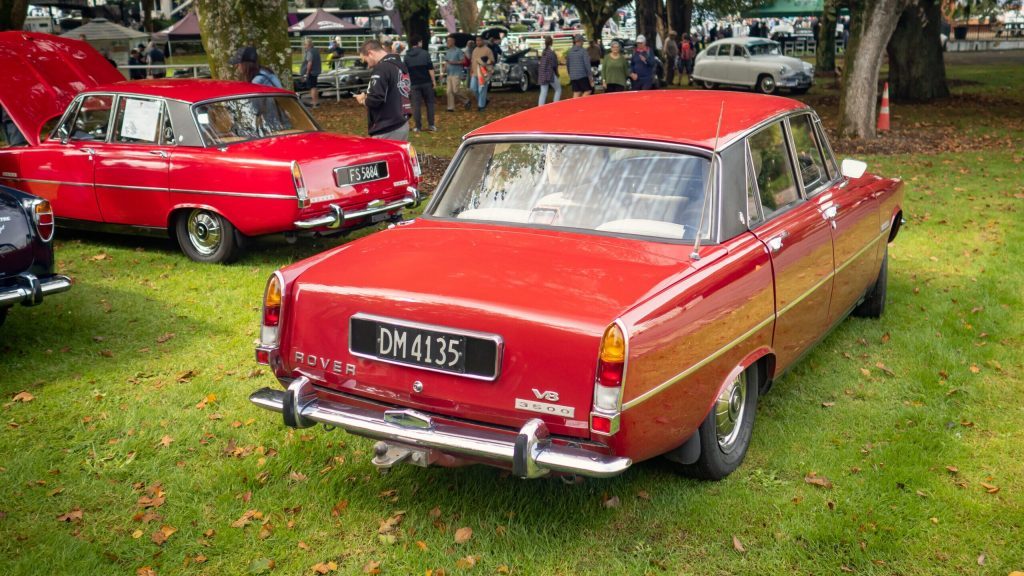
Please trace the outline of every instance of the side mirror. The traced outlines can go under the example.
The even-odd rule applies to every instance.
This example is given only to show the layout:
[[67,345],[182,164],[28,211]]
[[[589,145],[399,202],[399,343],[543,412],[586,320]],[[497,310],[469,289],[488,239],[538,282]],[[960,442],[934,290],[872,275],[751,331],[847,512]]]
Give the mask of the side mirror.
[[846,177],[852,179],[860,178],[865,172],[867,168],[867,164],[865,162],[847,158],[842,161],[841,166],[841,173]]

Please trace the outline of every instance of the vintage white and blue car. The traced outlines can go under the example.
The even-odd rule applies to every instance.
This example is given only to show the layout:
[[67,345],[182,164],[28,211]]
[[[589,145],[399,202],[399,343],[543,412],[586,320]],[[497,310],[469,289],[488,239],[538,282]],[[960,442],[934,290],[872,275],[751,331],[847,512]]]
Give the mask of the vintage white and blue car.
[[715,88],[719,86],[743,86],[767,94],[774,94],[781,88],[787,89],[794,94],[801,94],[810,89],[814,81],[814,66],[799,59],[783,55],[779,43],[761,38],[728,38],[713,43],[696,56],[693,77],[707,88]]

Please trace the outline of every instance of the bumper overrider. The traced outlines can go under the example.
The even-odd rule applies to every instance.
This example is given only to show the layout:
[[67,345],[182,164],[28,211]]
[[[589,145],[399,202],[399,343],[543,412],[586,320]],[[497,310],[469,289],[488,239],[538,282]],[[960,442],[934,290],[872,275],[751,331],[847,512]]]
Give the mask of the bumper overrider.
[[70,290],[72,284],[69,277],[61,275],[55,275],[43,278],[27,273],[23,273],[14,277],[15,283],[10,286],[0,286],[0,306],[11,306],[17,304],[28,306],[40,304],[45,296]]
[[402,199],[388,203],[381,202],[377,204],[372,203],[365,208],[358,210],[345,212],[338,204],[329,204],[329,213],[313,218],[293,222],[294,226],[299,229],[330,228],[338,228],[345,222],[408,207],[414,207],[418,206],[422,198],[418,190],[411,186],[406,188],[407,192]]
[[296,428],[305,428],[319,423],[343,429],[350,433],[382,441],[375,448],[374,464],[385,471],[402,460],[423,466],[429,465],[436,452],[454,456],[509,464],[513,474],[523,478],[541,477],[551,472],[601,478],[615,476],[626,470],[633,462],[628,458],[604,455],[577,446],[553,444],[544,421],[533,418],[514,434],[437,421],[429,415],[410,409],[398,409],[381,412],[319,398],[313,384],[307,377],[300,377],[291,382],[286,391],[264,388],[250,394],[250,401],[261,408],[282,413],[285,425]]

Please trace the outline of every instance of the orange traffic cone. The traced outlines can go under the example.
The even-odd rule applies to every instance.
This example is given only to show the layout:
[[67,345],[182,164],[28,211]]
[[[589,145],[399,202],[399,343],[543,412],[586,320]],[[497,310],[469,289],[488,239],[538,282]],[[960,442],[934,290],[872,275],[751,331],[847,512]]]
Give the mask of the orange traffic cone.
[[890,131],[890,119],[888,82],[884,84],[881,106],[877,123],[877,131],[882,132]]

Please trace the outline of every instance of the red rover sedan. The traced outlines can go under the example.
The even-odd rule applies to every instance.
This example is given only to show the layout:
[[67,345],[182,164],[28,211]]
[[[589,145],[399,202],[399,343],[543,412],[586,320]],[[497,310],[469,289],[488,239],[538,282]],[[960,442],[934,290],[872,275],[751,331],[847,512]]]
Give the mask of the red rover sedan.
[[0,140],[0,182],[51,201],[58,225],[175,237],[184,253],[197,262],[228,262],[237,256],[247,237],[285,232],[337,234],[397,217],[402,208],[418,203],[419,165],[410,144],[324,133],[291,91],[239,82],[176,79],[124,82],[117,71],[85,43],[46,35],[9,32],[0,34],[0,69],[8,81],[0,96],[3,136]]
[[865,174],[862,162],[835,159],[815,112],[796,100],[755,94],[665,91],[617,94],[565,101],[513,115],[476,130],[466,138],[422,217],[276,271],[266,287],[257,360],[270,366],[285,390],[264,388],[249,397],[257,406],[283,414],[285,425],[300,428],[322,423],[377,440],[374,463],[384,470],[400,462],[425,465],[492,464],[527,478],[558,474],[606,477],[621,473],[633,463],[663,455],[690,476],[719,480],[738,468],[750,444],[759,394],[848,314],[879,317],[886,299],[887,247],[900,229],[903,196],[901,181]]

